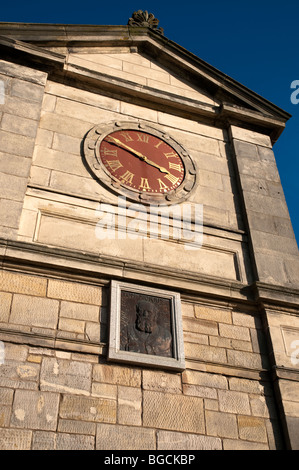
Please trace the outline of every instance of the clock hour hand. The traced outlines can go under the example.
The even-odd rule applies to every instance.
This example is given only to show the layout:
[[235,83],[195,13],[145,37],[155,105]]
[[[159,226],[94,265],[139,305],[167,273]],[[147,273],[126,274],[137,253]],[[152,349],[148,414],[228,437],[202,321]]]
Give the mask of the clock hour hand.
[[144,155],[128,146],[115,137],[109,136],[108,142],[113,143],[129,151],[139,158],[143,161],[150,165],[155,167],[161,171],[161,172],[166,173],[168,174],[169,172],[166,168],[162,167],[154,162],[150,160],[145,156]]

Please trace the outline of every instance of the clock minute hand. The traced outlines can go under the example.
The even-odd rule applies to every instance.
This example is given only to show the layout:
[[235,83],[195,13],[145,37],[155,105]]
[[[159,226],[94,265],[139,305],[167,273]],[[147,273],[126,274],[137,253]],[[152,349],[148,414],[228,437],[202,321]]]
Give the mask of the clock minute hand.
[[109,136],[109,138],[108,142],[113,143],[114,143],[119,146],[128,150],[142,160],[148,164],[157,168],[162,172],[168,174],[169,172],[166,168],[162,167],[154,162],[150,160],[145,156],[139,152],[134,149],[133,149],[125,144],[115,137]]
[[144,156],[144,155],[130,147],[125,144],[115,137],[109,136],[109,140],[107,140],[108,142],[113,143],[114,143],[119,146],[130,151],[130,152],[134,154],[139,158],[143,160],[145,160],[148,158]]

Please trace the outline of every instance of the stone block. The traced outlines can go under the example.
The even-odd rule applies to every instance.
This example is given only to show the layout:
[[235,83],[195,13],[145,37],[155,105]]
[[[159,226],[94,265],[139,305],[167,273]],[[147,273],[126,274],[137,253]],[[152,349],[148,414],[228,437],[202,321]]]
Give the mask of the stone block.
[[12,295],[10,293],[0,292],[0,322],[7,322],[9,321],[10,309],[12,299]]
[[58,391],[62,392],[86,395],[90,395],[91,384],[92,364],[83,362],[51,358],[44,358],[42,363],[40,380],[41,390]]
[[93,376],[93,380],[97,382],[135,387],[141,387],[141,372],[137,369],[118,366],[110,365],[98,364],[94,366]]
[[144,390],[148,390],[163,391],[167,393],[175,393],[180,394],[182,391],[181,374],[173,374],[165,372],[159,371],[143,370],[142,375],[142,386]]
[[250,341],[250,336],[249,329],[245,327],[241,326],[231,325],[219,323],[219,332],[220,336],[228,338],[246,341]]
[[141,420],[142,406],[142,393],[140,388],[128,387],[122,386],[118,386],[118,416],[117,420],[119,424],[141,426],[142,422]]
[[155,431],[151,429],[147,429],[139,427],[122,426],[105,424],[97,424],[96,445],[96,449],[99,450],[141,450],[156,450],[156,442]]
[[93,383],[92,384],[92,396],[110,399],[116,400],[117,398],[117,385],[101,383],[95,383],[97,382]]
[[47,279],[41,277],[22,274],[17,273],[10,271],[0,271],[0,290],[4,291],[40,296],[46,296]]
[[54,150],[58,150],[67,154],[71,153],[72,154],[76,155],[80,155],[80,151],[82,140],[83,139],[81,139],[66,135],[57,133],[54,133],[54,137],[52,146]]
[[58,433],[56,439],[56,450],[59,451],[63,450],[68,451],[74,450],[81,451],[87,451],[94,450],[95,444],[95,438],[92,436],[77,435],[64,433]]
[[231,129],[232,137],[239,140],[271,148],[272,147],[270,137],[267,135],[246,129],[234,126],[231,126]]
[[101,288],[81,283],[70,282],[64,281],[54,280],[50,279],[48,285],[48,297],[55,299],[59,299],[63,300],[89,304],[96,305],[101,305]]
[[99,307],[95,305],[82,304],[73,302],[69,302],[61,301],[60,317],[89,321],[94,322],[99,322]]
[[56,170],[63,173],[68,174],[80,176],[85,178],[90,177],[90,175],[84,165],[82,158],[79,153],[73,154],[69,151],[64,151],[60,148],[56,149],[51,148],[47,148],[44,146],[37,145],[34,150],[33,165],[38,167],[47,168],[52,170]]
[[231,314],[231,310],[227,309],[222,309],[200,305],[195,305],[195,317],[198,318],[224,323],[228,323],[231,324],[232,322]]
[[70,434],[91,435],[95,435],[96,431],[96,423],[86,422],[85,421],[69,420],[59,419],[58,426],[58,432],[65,432]]
[[45,85],[47,78],[47,73],[28,67],[10,62],[2,60],[0,61],[1,67],[1,74],[3,74],[17,79],[26,80],[33,83],[40,85]]
[[222,390],[218,390],[219,397],[219,401],[220,411],[226,413],[233,413],[247,415],[251,414],[250,406],[248,394],[243,393],[235,391],[226,390]]
[[31,157],[33,152],[35,142],[33,138],[26,136],[22,136],[2,130],[0,132],[0,151],[18,156],[27,157]]
[[15,228],[17,229],[19,225],[21,213],[22,211],[23,205],[21,202],[13,201],[9,199],[0,199],[0,218],[1,224],[7,227]]
[[183,330],[195,333],[199,333],[209,335],[218,335],[218,327],[217,322],[213,321],[197,319],[190,319],[184,318],[183,321]]
[[0,388],[0,404],[6,406],[8,406],[12,405],[14,392],[12,389],[6,388]]
[[220,438],[201,435],[180,433],[179,432],[163,431],[157,431],[157,450],[175,450],[182,449],[187,451],[192,450],[222,450],[222,444]]
[[286,423],[288,430],[289,444],[291,449],[294,450],[299,450],[299,418],[297,417],[286,416]]
[[1,122],[1,128],[10,132],[34,138],[36,135],[38,121],[37,121],[23,117],[17,116],[12,114],[4,113]]
[[59,394],[57,393],[21,390],[16,390],[11,421],[13,427],[29,429],[50,430],[56,430],[59,402]]
[[263,355],[256,353],[247,352],[247,351],[228,350],[227,353],[228,361],[230,365],[238,366],[243,367],[250,369],[255,369],[260,370],[264,368],[267,368],[268,364],[267,357]]
[[29,174],[31,165],[31,161],[29,158],[25,158],[12,155],[13,154],[0,153],[0,172],[6,174],[21,177],[27,178]]
[[238,429],[236,415],[228,413],[224,413],[213,411],[205,411],[207,434],[213,436],[229,438],[238,438]]
[[51,174],[51,170],[32,165],[30,173],[30,183],[34,185],[43,186],[48,186],[50,181]]
[[218,396],[217,395],[217,390],[213,388],[200,386],[198,385],[183,385],[183,391],[184,395],[194,396],[201,397],[207,399],[212,399],[217,400]]
[[71,332],[75,334],[84,334],[85,330],[85,323],[84,321],[69,319],[64,318],[60,318],[59,322],[58,329],[62,331],[66,331]]
[[[41,129],[46,130],[52,134],[54,132],[75,138],[83,138],[86,133],[93,127],[93,121],[87,122],[80,119],[69,116],[65,117],[66,116],[56,113],[50,113],[44,112],[41,117],[40,123],[39,125]],[[49,97],[52,95],[45,95]]]
[[32,450],[36,450],[35,451],[39,450],[43,451],[56,450],[56,435],[58,435],[54,432],[40,431],[35,431],[33,432],[32,445]]
[[267,443],[267,435],[265,423],[263,419],[251,416],[238,416],[238,425],[240,438],[246,440]]
[[144,391],[143,414],[143,426],[150,427],[192,433],[204,433],[205,431],[203,407],[203,399],[196,397],[179,395],[149,391]]
[[244,158],[251,159],[251,161],[258,161],[259,157],[257,147],[255,144],[242,141],[238,140],[234,140],[234,144],[235,152],[238,160],[239,162],[241,158]]
[[84,421],[114,423],[116,422],[116,401],[100,398],[71,395],[64,395],[60,407],[60,417],[67,419]]
[[244,450],[242,451],[249,450],[260,450],[266,451],[264,450],[269,450],[269,446],[266,444],[254,442],[247,441],[238,439],[239,440],[229,439],[223,439],[223,450],[240,450],[238,451]]
[[44,90],[43,86],[41,86],[35,83],[31,83],[26,81],[20,80],[13,80],[11,87],[11,96],[15,96],[23,98],[25,98],[28,100],[35,101],[39,103],[41,103],[43,98]]
[[[13,200],[16,201],[23,201],[25,192],[27,185],[27,178],[23,178],[12,175],[4,174],[0,173],[0,198]],[[6,215],[6,218],[13,220],[13,216]],[[4,209],[2,209],[2,215],[4,218]]]
[[10,319],[10,323],[46,328],[55,329],[57,325],[59,302],[55,300],[18,294],[15,294],[13,300]]
[[199,385],[214,388],[228,389],[228,385],[226,377],[216,374],[211,374],[203,372],[196,371],[190,370],[185,370],[182,375],[182,379],[183,383],[188,384]]
[[223,348],[210,346],[193,343],[185,343],[185,355],[187,359],[191,359],[190,358],[206,362],[227,363],[226,350]]
[[2,428],[4,429],[0,429],[0,450],[5,451],[10,450],[14,451],[19,450],[31,450],[32,431],[28,430],[12,429],[6,429]]

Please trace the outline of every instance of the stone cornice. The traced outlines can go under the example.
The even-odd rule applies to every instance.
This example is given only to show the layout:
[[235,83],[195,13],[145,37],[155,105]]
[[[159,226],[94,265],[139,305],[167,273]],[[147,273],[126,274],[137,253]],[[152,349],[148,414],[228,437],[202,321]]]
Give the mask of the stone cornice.
[[108,86],[112,78],[79,67],[75,67],[70,63],[66,64],[66,59],[63,55],[48,51],[47,47],[60,46],[64,47],[123,46],[133,47],[151,57],[170,70],[180,72],[185,79],[207,90],[224,104],[215,108],[190,100],[176,98],[175,103],[173,96],[159,90],[153,90],[148,87],[135,86],[132,90],[132,84],[113,77],[112,90],[116,88],[132,96],[138,94],[140,98],[163,105],[173,103],[172,107],[196,116],[203,115],[208,117],[221,125],[226,122],[240,123],[246,126],[259,126],[261,131],[271,136],[272,142],[276,141],[283,130],[286,122],[291,115],[221,72],[174,42],[154,30],[147,27],[115,26],[69,25],[6,23],[0,23],[0,47],[12,50],[20,55],[24,55],[42,66],[42,62],[54,65],[54,70],[58,68],[65,76],[71,76],[78,81],[87,79],[95,84]]
[[299,298],[299,289],[289,287],[264,284],[257,282],[251,285],[247,285],[242,282],[193,273],[181,270],[136,262],[78,251],[64,249],[15,240],[0,239],[0,269],[16,269],[20,271],[55,277],[78,280],[99,285],[108,285],[111,278],[120,279],[126,278],[127,281],[153,285],[180,291],[183,298],[187,300],[196,297],[209,297],[235,304],[242,304],[256,308],[285,309],[286,313],[293,314],[298,314]]

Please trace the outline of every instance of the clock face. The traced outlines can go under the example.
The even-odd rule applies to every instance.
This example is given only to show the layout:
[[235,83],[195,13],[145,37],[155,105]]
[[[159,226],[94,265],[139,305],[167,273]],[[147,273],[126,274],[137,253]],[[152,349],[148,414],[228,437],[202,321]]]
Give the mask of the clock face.
[[139,121],[129,122],[120,121],[95,126],[87,133],[84,143],[84,153],[86,162],[92,175],[96,177],[101,184],[111,191],[132,200],[141,202],[146,205],[155,204],[169,205],[184,201],[191,193],[195,186],[196,178],[196,169],[189,153],[175,140],[163,131]]
[[110,133],[104,137],[99,147],[99,156],[105,168],[106,172],[123,186],[135,191],[152,194],[164,194],[177,189],[182,184],[185,174],[185,168],[182,159],[176,150],[164,140],[157,136],[141,130],[125,129]]

